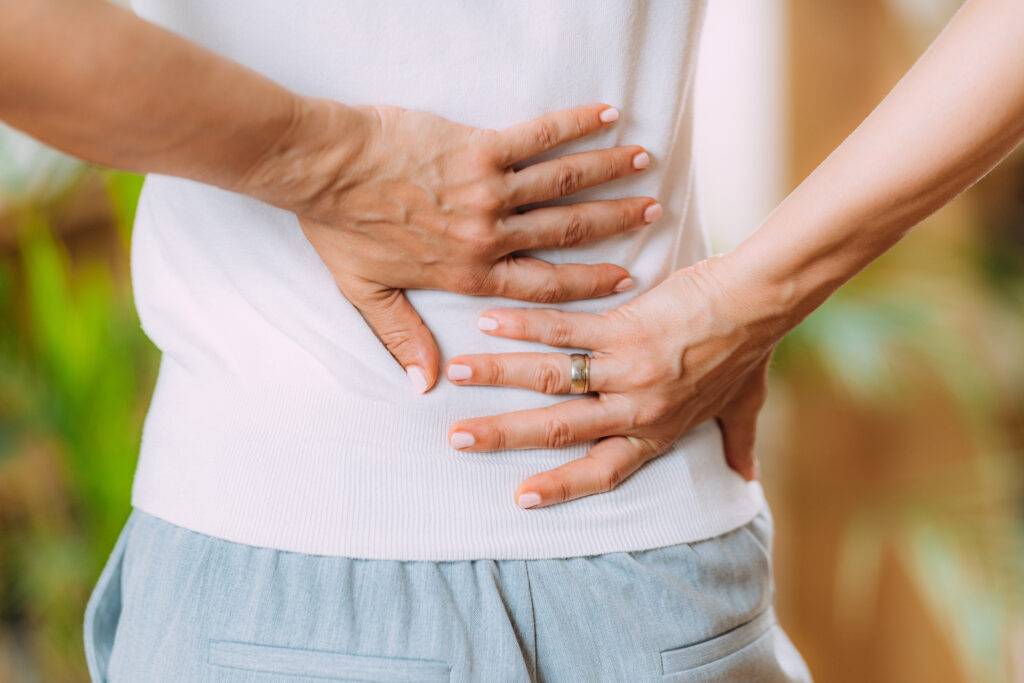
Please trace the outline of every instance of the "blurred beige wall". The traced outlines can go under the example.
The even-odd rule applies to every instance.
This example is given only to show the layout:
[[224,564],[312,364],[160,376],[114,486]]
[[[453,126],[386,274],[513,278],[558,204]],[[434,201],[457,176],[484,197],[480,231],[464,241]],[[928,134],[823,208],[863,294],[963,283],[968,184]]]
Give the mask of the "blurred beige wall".
[[787,148],[786,105],[786,5],[776,0],[714,0],[708,4],[699,55],[695,92],[695,144],[698,190],[702,217],[716,251],[725,251],[733,247],[755,228],[780,200],[786,189]]

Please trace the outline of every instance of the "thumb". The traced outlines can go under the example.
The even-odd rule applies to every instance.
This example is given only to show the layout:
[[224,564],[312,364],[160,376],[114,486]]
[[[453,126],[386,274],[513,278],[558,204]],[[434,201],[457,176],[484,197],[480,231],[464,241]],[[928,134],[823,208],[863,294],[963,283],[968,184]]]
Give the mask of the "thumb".
[[734,395],[732,401],[723,408],[718,417],[723,434],[725,454],[728,465],[747,480],[753,480],[759,477],[758,465],[753,450],[756,434],[757,418],[766,398],[767,384],[767,360],[751,372]]
[[406,372],[414,388],[420,393],[424,393],[436,383],[440,364],[440,354],[435,339],[401,289],[395,289],[374,283],[366,282],[354,286],[349,283],[341,287],[343,293],[358,310],[369,326]]

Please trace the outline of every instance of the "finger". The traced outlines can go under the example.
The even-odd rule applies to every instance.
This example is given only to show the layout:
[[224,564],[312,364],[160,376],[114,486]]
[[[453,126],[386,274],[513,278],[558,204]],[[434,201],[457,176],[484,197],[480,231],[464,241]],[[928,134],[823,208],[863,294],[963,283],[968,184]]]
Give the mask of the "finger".
[[753,447],[756,428],[756,413],[746,415],[728,415],[719,416],[718,420],[723,433],[723,437],[726,459],[729,467],[738,473],[745,479],[749,481],[757,478],[757,467],[753,451]]
[[[595,103],[573,108],[545,113],[531,120],[513,125],[498,131],[497,139],[499,159],[503,167],[511,166],[514,162],[526,159],[571,140],[582,137],[609,126],[618,118],[618,111],[604,103]],[[605,118],[610,120],[606,121],[602,120],[602,112]]]
[[401,290],[382,287],[373,283],[344,286],[342,292],[358,310],[369,326],[406,372],[415,390],[422,394],[436,383],[440,362],[440,354],[433,336]]
[[758,469],[754,451],[758,415],[765,401],[767,389],[767,364],[753,371],[732,400],[720,413],[718,419],[723,435],[723,441],[726,459],[728,465],[746,479],[751,480],[758,478]]
[[[528,353],[479,354],[456,356],[449,361],[446,372],[448,379],[459,385],[509,386],[528,389],[549,394],[569,394],[571,383],[571,360],[569,354],[559,353]],[[616,365],[610,360],[600,357],[592,357],[590,361],[589,390],[599,392],[609,389],[609,384],[615,384],[611,375]]]
[[502,228],[510,234],[507,241],[512,251],[557,247],[565,248],[642,228],[662,216],[662,206],[650,197],[632,197],[624,199],[591,201],[572,205],[543,207],[510,216],[502,221]]
[[550,346],[578,348],[602,349],[608,340],[608,322],[605,316],[588,313],[566,312],[555,309],[529,308],[502,308],[485,311],[478,321],[478,327],[489,334],[506,338],[539,342]]
[[664,450],[665,446],[656,440],[638,437],[612,436],[601,440],[582,458],[576,459],[556,468],[531,477],[521,484],[516,493],[517,505],[525,508],[542,507],[612,490],[648,461]]
[[582,398],[562,402],[548,407],[511,412],[498,415],[459,421],[449,429],[449,442],[456,449],[469,451],[487,451],[526,448],[560,448],[574,443],[599,438],[628,428],[624,405],[598,398]]
[[630,145],[573,154],[534,164],[508,176],[508,205],[518,206],[570,195],[584,188],[598,185],[622,177],[641,172],[650,166],[650,156],[640,145]]
[[533,257],[523,256],[508,256],[501,259],[492,266],[484,283],[485,290],[490,294],[518,300],[548,303],[599,297],[631,289],[634,283],[625,269],[613,264],[553,264]]

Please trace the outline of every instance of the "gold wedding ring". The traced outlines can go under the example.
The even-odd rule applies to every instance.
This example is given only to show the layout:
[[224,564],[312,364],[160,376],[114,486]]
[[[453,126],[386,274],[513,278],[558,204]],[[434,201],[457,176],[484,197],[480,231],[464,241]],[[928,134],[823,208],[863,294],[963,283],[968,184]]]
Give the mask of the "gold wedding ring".
[[583,394],[589,392],[590,369],[590,355],[574,353],[570,355],[571,364],[570,377],[570,394]]

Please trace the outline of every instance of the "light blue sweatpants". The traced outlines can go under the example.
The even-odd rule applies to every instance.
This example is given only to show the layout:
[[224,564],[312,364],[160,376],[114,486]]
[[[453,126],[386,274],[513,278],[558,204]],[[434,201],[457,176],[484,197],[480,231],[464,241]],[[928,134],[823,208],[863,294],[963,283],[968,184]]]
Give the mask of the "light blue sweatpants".
[[93,592],[85,616],[85,643],[90,673],[95,681],[133,682],[188,681],[260,682],[387,681],[810,681],[806,666],[774,619],[770,562],[771,520],[767,507],[748,525],[710,540],[643,551],[563,559],[441,562],[364,560],[299,554],[238,544],[188,531],[136,510],[131,515]]

